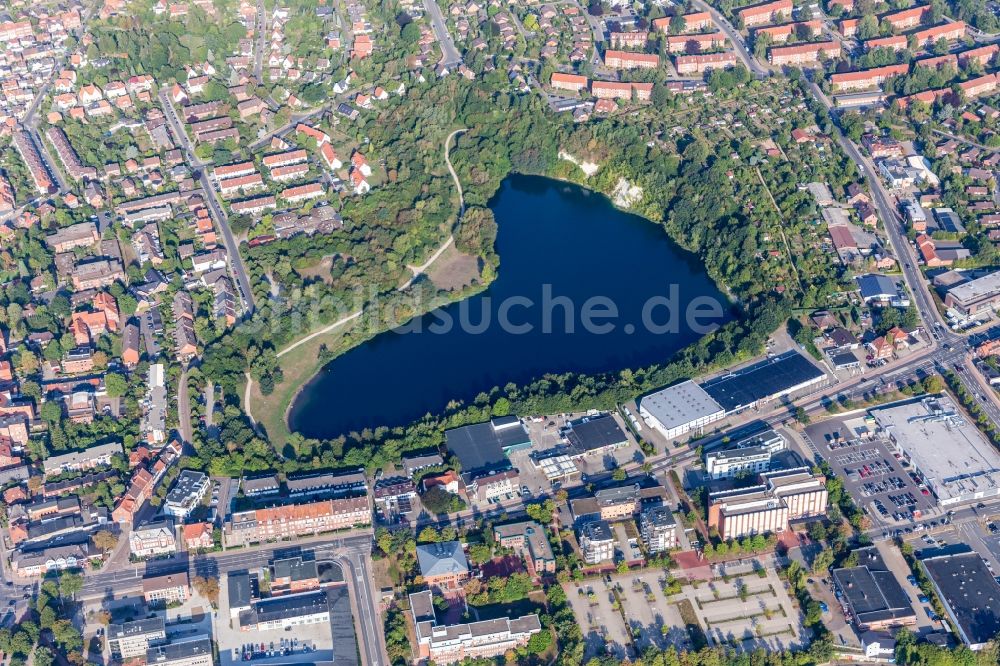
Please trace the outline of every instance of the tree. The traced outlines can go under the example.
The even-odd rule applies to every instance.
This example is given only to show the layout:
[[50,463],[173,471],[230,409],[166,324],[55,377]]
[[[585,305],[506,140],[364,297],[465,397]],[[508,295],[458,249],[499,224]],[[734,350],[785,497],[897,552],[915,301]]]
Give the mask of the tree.
[[107,395],[112,398],[124,396],[127,391],[128,387],[127,381],[123,375],[116,373],[107,373],[105,376],[105,383]]
[[473,544],[469,547],[469,559],[475,564],[480,565],[488,561],[492,558],[492,552],[489,546],[481,543]]
[[451,493],[438,486],[433,486],[422,495],[421,502],[426,510],[433,514],[448,514],[465,508],[465,502],[457,495]]
[[857,29],[858,39],[865,40],[871,39],[879,35],[879,25],[878,20],[875,15],[870,14],[863,17],[858,24]]
[[41,418],[51,424],[60,422],[62,416],[62,409],[59,403],[51,400],[49,400],[42,404],[40,411]]
[[[551,632],[547,629],[544,629],[540,632],[532,635],[529,640],[527,645],[527,649],[530,654],[538,655],[546,651],[551,644],[552,640]],[[508,661],[508,663],[513,663],[512,661]]]
[[421,33],[419,26],[415,23],[411,22],[401,28],[401,35],[402,41],[406,44],[414,44],[420,39]]
[[77,593],[81,592],[83,585],[83,579],[80,574],[66,570],[60,574],[59,583],[59,590],[60,596],[64,598],[73,599]]
[[683,15],[678,13],[671,17],[668,27],[669,33],[672,35],[676,35],[682,33],[686,30],[686,26],[687,22]]
[[209,600],[213,607],[217,607],[220,593],[219,582],[218,578],[212,577],[196,576],[192,581],[192,585],[197,592],[203,597]]
[[834,559],[834,553],[832,549],[824,549],[817,554],[812,564],[812,572],[818,574],[825,572],[832,566]]
[[92,540],[95,547],[106,553],[112,551],[117,546],[118,540],[117,536],[112,532],[108,530],[100,530],[94,534]]

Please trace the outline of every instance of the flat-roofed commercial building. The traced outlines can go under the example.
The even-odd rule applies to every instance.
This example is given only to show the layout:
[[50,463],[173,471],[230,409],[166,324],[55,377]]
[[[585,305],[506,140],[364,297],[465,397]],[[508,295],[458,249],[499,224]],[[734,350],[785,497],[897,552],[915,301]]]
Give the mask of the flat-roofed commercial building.
[[213,655],[212,642],[210,638],[195,638],[171,643],[148,648],[145,654],[147,666],[213,666]]
[[485,469],[498,470],[509,464],[506,456],[513,451],[531,447],[531,441],[525,426],[516,416],[496,417],[490,421],[447,430],[445,434],[445,447],[459,459],[463,471],[469,473]]
[[856,550],[859,566],[832,570],[832,576],[848,615],[861,631],[880,631],[895,627],[912,625],[916,624],[916,616],[908,596],[884,562],[875,546]]
[[951,621],[952,626],[965,645],[974,650],[979,650],[995,639],[1000,629],[1000,586],[979,554],[974,551],[930,557],[921,560],[921,564],[928,576]]
[[958,412],[951,398],[943,395],[925,397],[870,410],[879,428],[879,434],[888,438],[891,448],[913,467],[941,506],[948,506],[1000,495],[1000,456],[977,427]]
[[495,538],[501,547],[511,548],[520,554],[534,571],[538,574],[547,573],[555,573],[555,558],[544,528],[534,521],[525,521],[517,523],[494,526]]
[[702,383],[701,387],[729,414],[748,409],[820,384],[826,379],[826,374],[803,355],[794,350],[774,356]]
[[812,475],[806,467],[760,474],[761,485],[712,493],[709,497],[708,526],[716,528],[723,539],[739,538],[750,535],[782,532],[788,529],[790,521],[824,515],[828,505],[828,496],[824,477]]
[[723,479],[768,471],[772,455],[766,447],[758,446],[751,446],[740,448],[709,452],[705,454],[705,472],[713,479]]
[[512,619],[506,617],[476,622],[448,625],[437,625],[432,593],[428,590],[409,595],[410,609],[415,629],[418,651],[421,660],[430,660],[438,664],[449,664],[468,659],[491,659],[525,646],[532,635],[543,631],[538,616],[534,614]]
[[242,631],[252,631],[282,629],[290,627],[329,622],[330,618],[329,600],[326,591],[318,591],[291,595],[287,595],[264,599],[253,602],[250,609],[239,613],[239,626]]
[[639,402],[639,412],[646,424],[668,439],[673,439],[692,431],[703,431],[704,427],[725,417],[725,410],[703,389],[693,381],[688,380],[643,397]]
[[166,636],[164,618],[156,617],[120,624],[110,624],[107,628],[107,642],[109,651],[114,658],[124,660],[145,655],[149,647],[165,640]]
[[561,432],[569,447],[571,454],[575,457],[595,455],[605,455],[629,444],[628,437],[612,414],[603,414],[596,416],[587,416],[569,422]]
[[998,271],[959,285],[948,290],[945,299],[945,306],[954,308],[967,315],[973,315],[981,311],[995,308],[1000,301],[1000,271]]

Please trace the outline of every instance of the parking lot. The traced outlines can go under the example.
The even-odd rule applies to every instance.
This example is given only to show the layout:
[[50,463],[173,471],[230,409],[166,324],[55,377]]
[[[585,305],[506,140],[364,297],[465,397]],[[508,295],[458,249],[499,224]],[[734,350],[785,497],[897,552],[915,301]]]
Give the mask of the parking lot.
[[823,458],[827,460],[835,476],[841,479],[845,489],[870,518],[876,527],[899,528],[919,519],[940,513],[935,500],[914,471],[907,467],[890,452],[886,441],[872,435],[860,415],[846,419],[830,419],[808,427],[804,434]]
[[[552,485],[533,460],[543,453],[547,456],[558,454],[566,446],[559,434],[560,429],[570,420],[579,418],[586,415],[581,413],[558,416],[545,417],[535,420],[528,418],[524,419],[532,444],[531,448],[511,452],[509,458],[513,466],[518,469],[521,483],[526,486],[532,496],[552,494]],[[586,456],[574,460],[580,473],[576,479],[597,477],[607,473],[615,467],[642,461],[643,456],[637,445],[631,432],[625,425],[620,415],[614,414],[615,420],[629,438],[629,444],[612,452]]]
[[296,626],[291,632],[279,629],[269,630],[240,631],[238,619],[231,617],[227,589],[228,581],[224,579],[219,581],[221,591],[215,622],[215,633],[218,644],[220,661],[223,666],[241,663],[263,664],[267,665],[327,661],[334,657],[333,640],[330,622]]
[[[802,634],[801,616],[771,564],[759,565],[748,561],[747,566],[732,568],[710,582],[683,585],[677,593],[668,596],[664,589],[668,579],[663,572],[651,571],[608,576],[582,584],[567,584],[565,589],[586,641],[585,661],[605,652],[621,659],[631,653],[630,633],[639,652],[650,646],[694,649],[680,605],[689,605],[693,617],[711,643],[730,645],[747,651],[759,648],[782,650],[799,646]],[[616,602],[624,609],[627,625],[617,607]]]
[[719,577],[697,587],[685,586],[684,593],[693,606],[700,623],[710,642],[717,645],[729,645],[746,650],[761,648],[769,650],[785,650],[799,645],[802,635],[801,615],[792,603],[782,582],[772,568],[760,568],[749,563],[741,569],[730,567],[726,572],[728,580]]

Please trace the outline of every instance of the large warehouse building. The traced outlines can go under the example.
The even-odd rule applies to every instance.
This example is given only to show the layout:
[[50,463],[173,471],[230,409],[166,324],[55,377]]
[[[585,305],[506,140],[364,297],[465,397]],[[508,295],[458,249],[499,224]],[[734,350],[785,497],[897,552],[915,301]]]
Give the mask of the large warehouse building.
[[647,424],[668,439],[673,439],[695,430],[701,430],[704,426],[724,418],[725,410],[695,382],[689,380],[658,391],[641,399],[639,403],[639,414]]
[[870,411],[883,434],[903,459],[912,465],[942,507],[1000,495],[1000,456],[983,434],[958,411],[950,398],[945,396],[928,396],[921,399],[898,403]]
[[668,439],[673,439],[693,431],[702,431],[705,426],[722,419],[731,414],[782,398],[826,381],[825,373],[799,352],[790,351],[728,373],[700,384],[688,381],[663,389],[640,399],[639,411],[646,424]]
[[947,291],[945,305],[956,309],[967,315],[974,315],[981,311],[996,307],[1000,302],[1000,271],[998,271],[959,285]]
[[979,650],[995,638],[1000,630],[1000,587],[980,555],[974,551],[955,554],[946,554],[922,559],[921,563],[931,581],[937,595],[942,602],[956,632],[970,649]]
[[860,631],[881,631],[896,627],[916,624],[917,618],[909,599],[899,582],[885,564],[877,548],[872,546],[856,550],[859,564],[854,567],[834,569],[832,575],[846,614],[857,626]]

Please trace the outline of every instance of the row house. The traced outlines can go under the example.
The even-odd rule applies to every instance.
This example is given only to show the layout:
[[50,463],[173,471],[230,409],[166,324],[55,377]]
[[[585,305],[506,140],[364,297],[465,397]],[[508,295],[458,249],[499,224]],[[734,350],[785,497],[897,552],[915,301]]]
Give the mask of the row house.
[[907,64],[898,64],[858,71],[831,74],[829,78],[832,88],[835,92],[865,89],[881,85],[893,77],[907,75],[909,67]]
[[998,79],[996,74],[988,74],[970,80],[959,83],[958,87],[966,98],[971,98],[995,91],[997,87]]
[[652,83],[638,83],[593,81],[591,85],[591,92],[597,99],[621,99],[630,100],[634,97],[640,101],[647,101],[651,99],[652,89]]
[[218,183],[220,193],[224,196],[228,197],[239,192],[247,192],[264,186],[263,177],[258,173],[254,173],[249,175],[223,180]]
[[267,155],[262,158],[262,162],[265,167],[271,168],[290,165],[306,161],[308,159],[308,155],[306,151],[302,149],[298,149],[289,151]]
[[653,54],[644,54],[612,50],[608,50],[605,54],[605,66],[612,69],[653,69],[659,66],[659,59],[657,55]]
[[895,35],[891,36],[869,39],[863,43],[865,50],[869,52],[879,48],[897,51],[907,50],[908,46],[907,36],[903,35]]
[[332,499],[236,512],[225,523],[223,529],[223,541],[226,546],[246,545],[268,541],[295,538],[371,524],[371,511],[367,496]]
[[958,62],[964,66],[971,62],[975,62],[985,67],[989,65],[1000,51],[1000,45],[994,44],[988,44],[988,45],[964,51],[957,54]]
[[617,48],[643,48],[647,44],[649,33],[646,31],[622,32],[613,32],[610,33],[610,42],[612,47]]
[[671,35],[666,38],[667,49],[669,53],[690,53],[710,51],[723,48],[726,44],[726,37],[722,32],[716,33],[707,33],[684,35]]
[[949,42],[961,39],[966,35],[966,24],[962,21],[956,21],[935,26],[913,33],[912,36],[916,43],[918,48],[928,48],[936,44],[939,40],[943,39]]
[[37,191],[42,194],[48,194],[55,190],[50,169],[39,151],[34,139],[30,134],[19,127],[13,134],[13,140],[15,148],[28,169]]
[[46,131],[46,136],[54,147],[67,173],[73,180],[96,179],[97,173],[96,168],[84,166],[81,162],[75,150],[71,145],[63,130],[57,127],[49,127]]
[[957,55],[953,54],[946,54],[941,56],[922,58],[914,61],[915,66],[933,69],[937,70],[941,70],[947,67],[957,70],[959,65],[959,61]]
[[285,189],[279,194],[280,198],[290,203],[293,203],[321,197],[325,195],[325,190],[322,183],[314,182]]
[[709,54],[679,55],[675,57],[675,66],[679,74],[701,74],[714,69],[723,69],[737,65],[737,58],[734,52],[728,50],[728,52]]
[[253,161],[238,163],[215,167],[213,170],[213,178],[220,181],[224,179],[235,178],[252,174],[256,172],[256,167]]
[[930,9],[930,5],[922,5],[905,9],[892,13],[884,15],[881,19],[889,24],[897,31],[904,31],[917,26],[929,15]]
[[[696,12],[683,15],[684,25],[682,32],[695,32],[712,29],[716,27],[710,13],[706,11],[704,12]],[[662,18],[654,19],[653,24],[654,29],[664,33],[668,33],[671,17],[664,17]]]
[[554,72],[551,76],[550,83],[553,88],[578,92],[587,88],[589,84],[588,77],[573,74],[569,74],[558,72]]
[[269,209],[276,209],[276,198],[272,195],[265,195],[231,202],[231,208],[235,214],[257,214]]
[[[300,163],[271,169],[269,174],[271,179],[277,182],[282,182],[297,179],[307,174],[310,166],[306,163]],[[324,144],[324,147],[329,146],[329,144]]]
[[791,16],[793,8],[793,4],[792,0],[776,0],[774,1],[742,8],[736,13],[745,27],[750,27],[768,24],[778,22],[781,18]]
[[841,48],[838,41],[811,43],[782,47],[774,47],[768,50],[768,59],[771,64],[776,66],[787,65],[796,65],[817,62],[824,58],[838,58],[841,54]]
[[761,28],[755,31],[755,37],[764,34],[769,35],[773,44],[782,44],[786,42],[791,38],[800,35],[803,31],[810,38],[814,35],[821,33],[822,22],[818,20],[810,20],[810,21],[790,23],[781,25]]

